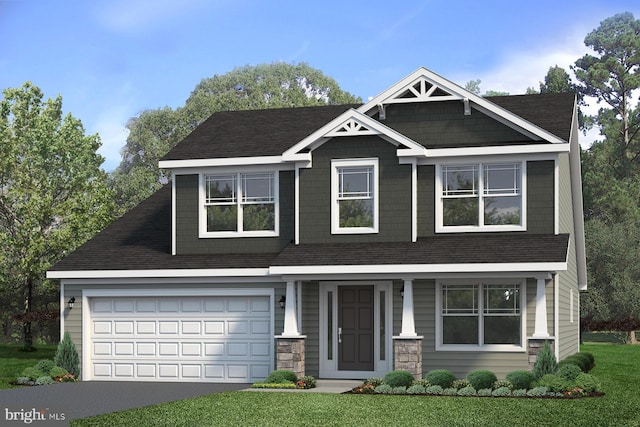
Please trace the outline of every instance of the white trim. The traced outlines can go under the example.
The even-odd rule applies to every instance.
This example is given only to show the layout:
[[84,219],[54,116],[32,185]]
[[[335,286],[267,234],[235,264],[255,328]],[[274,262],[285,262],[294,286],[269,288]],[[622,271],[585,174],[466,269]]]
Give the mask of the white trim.
[[[91,351],[90,347],[91,341],[91,331],[89,326],[91,322],[90,298],[103,297],[143,297],[147,296],[160,297],[217,296],[229,297],[238,296],[267,296],[270,300],[270,336],[274,336],[275,317],[274,312],[275,290],[271,288],[240,289],[230,288],[206,289],[187,288],[183,289],[82,289],[82,356],[82,380],[92,380],[91,369]],[[270,366],[274,366],[274,349],[270,349]]]
[[559,274],[555,274],[553,278],[554,284],[554,330],[553,336],[555,339],[555,343],[554,347],[556,360],[560,360],[560,352],[561,334],[559,328],[560,323],[559,306],[559,297],[560,279]]
[[172,216],[171,221],[171,251],[172,255],[177,255],[177,204],[176,197],[177,199],[176,183],[176,179],[177,178],[173,177],[172,182],[172,188],[171,213]]
[[64,282],[61,282],[60,287],[60,298],[59,302],[60,306],[59,305],[60,317],[60,331],[59,333],[60,337],[60,341],[62,341],[65,331],[64,327],[65,323],[65,314],[66,308],[65,297],[66,299],[65,290],[65,286]]
[[418,183],[417,162],[414,157],[411,162],[411,189],[412,209],[411,213],[412,217],[412,242],[417,242],[418,236]]
[[565,143],[561,144],[547,144],[530,143],[532,144],[514,145],[487,146],[450,148],[426,149],[426,159],[419,158],[419,164],[432,164],[442,158],[478,156],[515,155],[556,154],[570,151],[569,144]]
[[300,242],[300,167],[297,162],[295,166],[294,179],[294,241],[297,246]]
[[410,87],[425,81],[450,94],[450,96],[434,97],[428,98],[431,93],[426,93],[424,97],[411,98],[405,102],[416,102],[428,100],[432,101],[457,99],[463,102],[465,98],[471,102],[472,107],[524,134],[533,136],[554,143],[567,143],[560,138],[505,109],[461,87],[424,67],[421,67],[357,109],[361,113],[366,113],[372,110],[377,111],[378,105],[392,103],[397,100],[392,99]]
[[[254,157],[243,157],[221,158],[194,159],[182,160],[161,160],[157,163],[160,169],[179,169],[186,168],[188,169],[197,168],[225,166],[232,166],[236,167],[241,166],[264,165],[270,165],[282,163],[284,162],[282,156],[256,156]],[[180,173],[192,173],[194,172],[182,171]]]
[[[382,377],[393,368],[393,344],[392,340],[393,324],[393,286],[391,281],[371,280],[373,281],[343,281],[321,282],[319,286],[319,331],[320,335],[319,344],[319,377],[326,378],[360,379],[374,376]],[[338,322],[338,286],[352,286],[354,285],[374,285],[374,323],[376,331],[379,331],[380,323],[380,302],[379,298],[381,290],[385,292],[385,343],[379,342],[379,333],[374,334],[374,371],[342,371],[338,369],[338,338],[337,334]],[[335,329],[332,335],[333,341],[332,345],[333,351],[331,361],[326,357],[328,353],[326,341],[328,330],[327,314],[328,310],[328,292],[333,292],[332,299],[332,323]],[[380,360],[380,348],[381,344],[385,345],[385,360]]]
[[[199,197],[198,214],[199,238],[235,238],[258,237],[279,237],[280,218],[279,214],[280,210],[279,193],[280,193],[279,178],[279,171],[270,170],[237,170],[234,172],[224,172],[227,174],[236,176],[236,181],[237,189],[235,206],[237,206],[237,219],[238,231],[207,231],[207,212],[205,204],[206,194],[205,176],[209,175],[215,175],[222,172],[217,170],[213,171],[199,173]],[[240,230],[242,227],[242,174],[271,174],[273,177],[274,230],[248,231]]]
[[520,164],[520,196],[521,202],[520,225],[489,225],[467,226],[447,226],[443,225],[443,197],[442,166],[454,166],[466,164],[457,162],[446,162],[435,164],[435,229],[436,233],[480,233],[484,232],[513,231],[523,232],[527,230],[527,160],[521,160],[510,162],[502,160],[483,159],[483,161],[477,162],[469,162],[469,166],[478,166],[478,213],[479,221],[483,220],[483,206],[482,201],[485,196],[483,195],[484,187],[484,166],[496,164],[510,164],[508,163]]
[[[349,109],[339,116],[288,149],[282,155],[283,161],[295,161],[300,160],[300,151],[307,149],[313,150],[321,145],[332,137],[360,135],[376,135],[397,146],[401,145],[408,148],[399,148],[397,152],[399,156],[425,156],[425,148],[421,145],[409,138],[362,113],[354,109]],[[341,132],[349,124],[351,131],[345,130]],[[350,127],[352,123],[357,123],[358,127]]]
[[[377,158],[368,158],[364,159],[331,159],[331,234],[375,234],[379,232],[379,162]],[[373,195],[373,227],[340,227],[340,214],[338,197],[339,193],[339,183],[338,168],[349,168],[351,167],[372,167],[373,171],[373,187],[372,191]]]
[[559,220],[559,216],[560,208],[559,209],[560,199],[559,191],[560,185],[559,186],[560,179],[560,163],[557,157],[554,161],[554,234],[560,234]]
[[[527,339],[526,335],[527,321],[527,280],[523,278],[497,279],[483,279],[491,283],[481,283],[484,285],[516,284],[520,285],[520,289],[521,343],[520,345],[488,344],[489,345],[480,344],[476,345],[468,344],[442,344],[442,285],[449,281],[456,285],[461,284],[478,284],[478,280],[470,279],[462,279],[452,278],[437,281],[435,288],[436,295],[435,296],[435,350],[449,352],[449,351],[462,352],[470,351],[485,352],[526,352],[527,348]],[[483,290],[479,288],[479,298],[478,315],[480,319],[482,311]],[[479,321],[478,327],[478,331],[480,342],[483,337],[482,325]]]
[[52,279],[89,279],[93,278],[97,279],[106,278],[112,279],[125,278],[168,278],[175,277],[180,278],[203,277],[264,277],[269,275],[269,268],[230,268],[228,269],[172,269],[160,270],[156,269],[150,270],[87,270],[65,271],[47,271],[47,278]]
[[534,319],[534,331],[532,337],[534,339],[547,339],[550,335],[548,331],[547,307],[546,284],[547,279],[549,279],[549,274],[545,275],[542,275],[535,277],[536,283],[536,299]]
[[320,277],[337,274],[399,274],[403,275],[421,273],[475,273],[510,272],[536,272],[563,271],[567,270],[567,266],[566,262],[534,263],[488,263],[466,264],[396,264],[342,265],[330,266],[324,265],[302,266],[273,266],[268,269],[271,275],[290,275],[294,276],[309,275]]

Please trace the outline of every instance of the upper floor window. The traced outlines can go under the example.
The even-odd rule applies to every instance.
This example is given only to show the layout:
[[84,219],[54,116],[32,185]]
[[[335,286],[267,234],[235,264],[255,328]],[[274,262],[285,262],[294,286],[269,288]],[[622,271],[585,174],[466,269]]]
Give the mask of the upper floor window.
[[439,193],[437,220],[437,230],[442,231],[475,231],[482,230],[493,231],[521,229],[525,229],[525,197],[523,197],[524,163],[487,163],[456,165],[443,165],[439,167],[438,193]]
[[216,237],[251,236],[277,236],[278,228],[277,176],[274,172],[262,172],[258,173],[242,173],[204,174],[202,181],[204,195],[203,206],[204,210],[201,221],[201,235]]
[[332,160],[332,233],[378,233],[378,159],[353,159],[351,160]]

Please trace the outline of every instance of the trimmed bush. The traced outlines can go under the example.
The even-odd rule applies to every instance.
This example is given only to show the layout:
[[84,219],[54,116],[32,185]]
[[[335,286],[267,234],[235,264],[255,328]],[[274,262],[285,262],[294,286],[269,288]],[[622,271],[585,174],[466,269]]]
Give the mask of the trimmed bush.
[[384,383],[383,379],[375,377],[371,377],[373,378],[369,378],[364,381],[364,385],[372,385],[374,388]]
[[412,385],[414,378],[412,374],[407,371],[401,370],[396,370],[390,372],[386,374],[384,378],[384,382],[392,387],[408,387]]
[[579,366],[569,363],[565,364],[559,365],[557,372],[556,370],[556,375],[568,381],[573,382],[576,378],[582,371]]
[[425,393],[431,395],[442,395],[444,390],[443,389],[441,386],[437,385],[433,385],[426,388]]
[[419,379],[421,380],[414,380],[413,385],[420,385],[424,387],[425,389],[431,386],[432,385],[428,380],[424,379]]
[[546,395],[548,390],[547,389],[547,388],[543,386],[539,386],[527,391],[527,396],[532,397],[542,397]]
[[28,377],[21,376],[23,377],[18,377],[16,380],[16,384],[21,385],[33,385],[33,381]]
[[578,355],[576,354],[569,356],[561,361],[562,365],[572,364],[578,366],[581,370],[582,372],[587,373],[589,369],[589,361],[583,357],[576,356]]
[[493,384],[497,381],[497,377],[493,372],[486,370],[477,370],[469,373],[466,378],[476,390],[487,388],[492,388]]
[[317,384],[317,383],[316,379],[312,376],[301,376],[296,382],[296,384],[297,388],[304,389],[308,389],[315,388]]
[[407,394],[407,388],[404,386],[396,386],[398,387],[393,387],[393,394]]
[[540,350],[537,356],[533,369],[533,373],[536,378],[541,378],[547,374],[553,374],[557,369],[557,362],[554,354],[551,349],[549,343],[545,341],[545,343]]
[[392,394],[393,390],[393,389],[390,385],[386,384],[383,384],[375,388],[375,393],[380,394]]
[[471,386],[467,386],[460,389],[458,389],[458,393],[456,393],[460,396],[476,396],[477,394],[476,389]]
[[592,353],[586,352],[579,352],[579,354],[584,355],[590,362],[591,367],[592,369],[595,365],[595,359]]
[[458,391],[458,390],[452,387],[448,388],[446,388],[444,389],[442,394],[446,396],[456,396]]
[[494,390],[493,389],[492,396],[495,397],[504,397],[511,396],[511,390],[507,387],[501,387]]
[[79,357],[75,345],[71,339],[68,331],[65,333],[63,338],[58,345],[54,360],[55,366],[59,366],[67,370],[67,372],[72,374],[76,377],[78,377],[80,372],[79,363]]
[[47,374],[36,379],[35,384],[38,385],[53,384],[54,382],[54,380],[49,376]]
[[295,383],[297,379],[296,375],[292,371],[288,370],[273,370],[264,382],[265,383]]
[[415,395],[424,394],[426,390],[427,389],[423,386],[419,384],[415,384],[411,386],[406,390],[407,395],[408,394]]
[[559,376],[552,374],[547,374],[541,378],[539,382],[541,386],[545,386],[549,391],[556,393],[561,393],[572,387],[571,386],[571,383],[565,379]]
[[513,386],[508,380],[504,379],[504,380],[496,380],[492,387],[494,390],[500,388],[505,387],[510,389],[508,390],[513,390]]
[[598,392],[601,390],[601,386],[597,378],[592,375],[584,373],[580,373],[577,377],[575,381],[576,386],[580,388],[587,393]]
[[51,360],[46,359],[44,360],[40,360],[35,366],[36,369],[44,373],[48,373],[55,365],[53,361]]
[[29,378],[29,380],[34,381],[35,381],[39,378],[46,375],[47,374],[39,370],[34,367],[26,367],[22,372],[21,376]]
[[517,389],[512,391],[512,396],[517,397],[526,397],[527,395],[527,390],[525,389]]
[[488,397],[492,396],[492,389],[488,388],[484,389],[478,390],[477,395],[483,397]]
[[49,374],[51,378],[54,378],[61,377],[68,373],[64,368],[57,366],[55,366],[50,369]]
[[569,356],[577,360],[580,360],[586,368],[586,371],[583,371],[587,373],[593,368],[594,365],[590,357],[584,353],[578,352],[571,356]]
[[439,369],[441,370],[433,370],[428,372],[424,377],[424,379],[428,380],[430,384],[439,386],[443,388],[450,388],[456,379],[455,375],[447,370]]
[[505,379],[511,383],[514,389],[523,389],[527,390],[531,388],[531,385],[535,379],[533,372],[522,370],[517,370],[508,373],[505,378]]

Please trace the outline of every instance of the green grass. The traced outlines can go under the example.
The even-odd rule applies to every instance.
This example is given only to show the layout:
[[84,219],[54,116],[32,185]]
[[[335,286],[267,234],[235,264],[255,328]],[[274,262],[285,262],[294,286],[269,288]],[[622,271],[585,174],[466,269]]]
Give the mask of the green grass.
[[22,347],[19,345],[0,345],[0,389],[13,388],[10,382],[15,380],[19,373],[21,373],[26,367],[33,366],[43,359],[53,359],[58,345],[41,345],[35,346],[36,351],[30,352],[25,352],[21,351]]
[[546,399],[457,398],[428,396],[341,395],[333,394],[262,392],[232,392],[216,394],[74,421],[73,426],[114,426],[125,425],[148,426],[298,426],[412,426],[416,425],[445,426],[640,426],[640,346],[601,344],[586,344],[581,349],[595,354],[597,367],[591,372],[600,379],[606,395],[602,397],[570,400]]

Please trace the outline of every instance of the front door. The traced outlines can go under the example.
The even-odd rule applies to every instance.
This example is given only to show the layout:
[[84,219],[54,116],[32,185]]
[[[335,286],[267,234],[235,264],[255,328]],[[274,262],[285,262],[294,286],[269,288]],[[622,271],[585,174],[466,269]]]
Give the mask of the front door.
[[374,371],[374,366],[374,285],[365,286],[338,286],[338,369],[342,371]]

